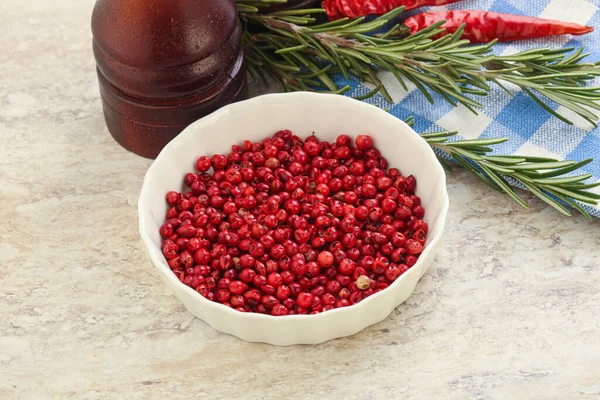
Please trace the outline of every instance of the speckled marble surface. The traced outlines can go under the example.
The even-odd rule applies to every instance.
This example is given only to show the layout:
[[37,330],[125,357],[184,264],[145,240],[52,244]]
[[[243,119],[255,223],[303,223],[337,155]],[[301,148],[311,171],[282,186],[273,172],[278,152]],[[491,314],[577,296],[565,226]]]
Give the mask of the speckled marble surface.
[[384,321],[352,337],[319,345],[282,348],[247,343],[217,332],[189,314],[167,290],[150,263],[137,232],[136,203],[144,173],[151,163],[120,148],[109,136],[103,122],[90,47],[89,19],[92,0],[1,0],[0,11],[0,285],[0,399],[198,399],[211,398],[480,399],[600,399],[600,221],[588,222],[581,217],[565,218],[526,194],[531,210],[523,210],[509,199],[488,189],[460,170],[449,177],[451,205],[445,240],[432,268],[426,273],[413,296]]

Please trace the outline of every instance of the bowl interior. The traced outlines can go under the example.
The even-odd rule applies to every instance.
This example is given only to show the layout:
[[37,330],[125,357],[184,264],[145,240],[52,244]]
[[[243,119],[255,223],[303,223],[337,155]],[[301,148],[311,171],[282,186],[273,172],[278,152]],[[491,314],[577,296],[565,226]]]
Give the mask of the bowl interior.
[[[288,129],[302,138],[314,134],[321,140],[333,141],[340,134],[344,133],[353,138],[360,134],[368,134],[373,137],[375,145],[388,160],[389,167],[397,167],[404,176],[412,174],[417,178],[416,194],[420,197],[426,212],[424,219],[429,224],[428,243],[439,240],[442,232],[448,205],[448,199],[445,186],[445,174],[429,145],[405,123],[379,108],[342,96],[307,93],[265,95],[228,106],[192,124],[168,145],[163,150],[146,175],[139,204],[140,228],[142,236],[148,247],[154,262],[162,264],[163,271],[174,276],[168,267],[161,251],[161,238],[158,231],[164,221],[166,209],[165,194],[171,190],[182,191],[184,174],[195,170],[194,164],[198,156],[229,152],[232,144],[240,144],[246,139],[256,141],[270,136],[279,130]],[[423,256],[427,252],[426,245]]]

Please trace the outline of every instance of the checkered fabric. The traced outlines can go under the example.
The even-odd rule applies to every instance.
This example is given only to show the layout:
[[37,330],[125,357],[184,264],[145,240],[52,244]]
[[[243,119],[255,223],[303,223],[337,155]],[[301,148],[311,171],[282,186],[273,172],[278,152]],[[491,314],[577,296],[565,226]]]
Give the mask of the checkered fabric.
[[[413,115],[415,119],[415,130],[421,133],[439,130],[459,131],[461,139],[508,137],[509,141],[494,147],[497,154],[522,154],[580,161],[589,158],[594,158],[593,162],[583,168],[581,172],[594,174],[588,182],[600,181],[600,128],[595,128],[584,120],[561,106],[554,106],[555,110],[574,121],[575,126],[565,124],[544,110],[525,94],[516,90],[513,98],[499,88],[495,88],[489,96],[477,99],[485,105],[477,116],[462,106],[453,107],[438,97],[432,106],[414,85],[406,92],[391,75],[383,73],[382,77],[395,103],[389,104],[380,94],[365,101],[389,110],[394,115],[403,119]],[[508,54],[536,47],[584,47],[590,54],[588,61],[600,61],[600,0],[465,0],[448,6],[430,8],[435,11],[451,9],[473,9],[525,15],[574,22],[595,27],[597,31],[584,36],[561,36],[496,45],[496,54]],[[373,88],[352,80],[349,84],[354,88],[346,95],[359,96],[367,93]],[[596,217],[600,217],[600,206],[591,207],[585,204],[585,209]],[[412,10],[411,15],[424,10]],[[595,192],[600,193],[600,188],[594,188]]]

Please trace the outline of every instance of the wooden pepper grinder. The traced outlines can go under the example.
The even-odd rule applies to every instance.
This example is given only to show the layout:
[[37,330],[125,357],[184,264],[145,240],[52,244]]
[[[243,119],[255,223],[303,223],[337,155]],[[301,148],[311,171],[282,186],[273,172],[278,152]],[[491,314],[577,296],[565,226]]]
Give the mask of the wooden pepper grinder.
[[93,46],[106,124],[115,140],[128,150],[145,157],[155,158],[163,147],[189,124],[223,106],[246,96],[246,77],[242,47],[242,31],[235,0],[97,0],[92,17]]

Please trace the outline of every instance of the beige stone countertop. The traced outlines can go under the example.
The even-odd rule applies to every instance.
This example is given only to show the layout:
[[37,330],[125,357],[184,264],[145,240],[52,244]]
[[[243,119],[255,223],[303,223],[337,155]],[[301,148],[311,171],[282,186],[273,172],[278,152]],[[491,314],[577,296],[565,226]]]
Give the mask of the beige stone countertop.
[[137,230],[137,200],[145,171],[151,162],[126,151],[113,141],[104,124],[94,70],[89,22],[93,0],[1,0],[0,5],[0,399],[212,399],[223,398],[272,399],[600,399],[600,220],[589,222],[580,216],[566,218],[525,193],[530,209],[526,211],[510,199],[485,187],[463,170],[449,174],[450,210],[445,237],[434,263],[417,286],[415,293],[384,321],[353,336],[314,346],[277,347],[248,343],[216,331],[187,312],[163,284],[147,256]]

